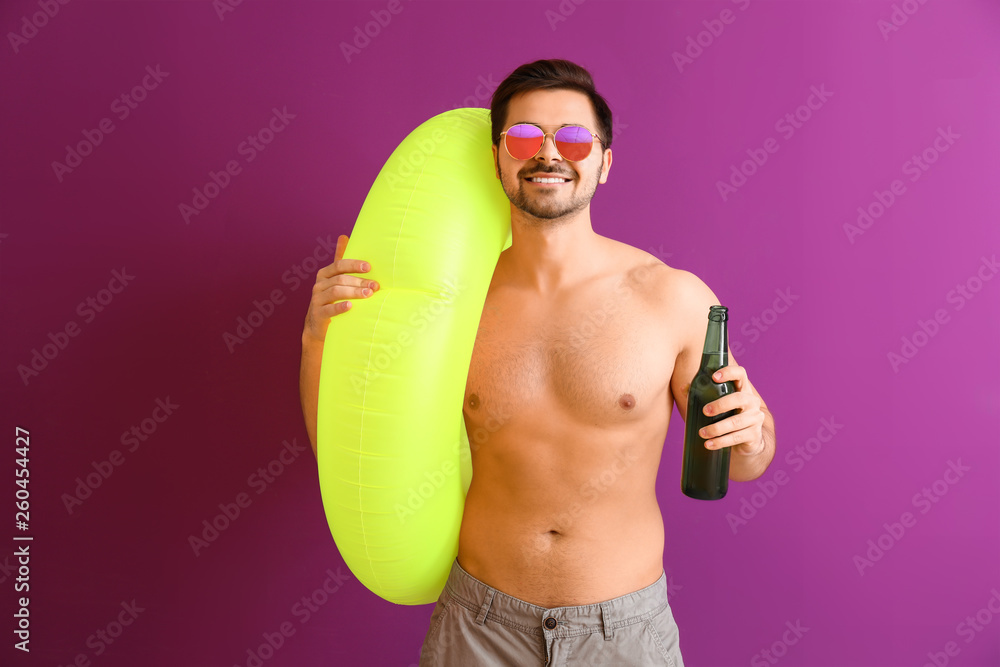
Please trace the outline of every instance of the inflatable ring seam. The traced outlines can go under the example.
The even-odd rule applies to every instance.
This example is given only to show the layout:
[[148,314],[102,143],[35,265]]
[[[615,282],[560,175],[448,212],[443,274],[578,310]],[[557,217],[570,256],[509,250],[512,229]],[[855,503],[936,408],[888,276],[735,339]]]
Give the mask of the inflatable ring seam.
[[[395,270],[399,244],[403,228],[407,220],[411,202],[424,172],[425,166],[421,165],[415,186],[411,192],[401,218],[393,249],[393,258],[390,284],[395,285]],[[369,348],[368,367],[371,368],[372,358],[375,349],[376,337],[384,308],[391,295],[391,291],[382,301],[372,329],[372,336],[369,342]],[[365,551],[373,578],[378,586],[382,586],[376,570],[371,564],[371,557],[368,540],[364,540]],[[363,508],[362,497],[362,468],[358,468],[358,506]],[[362,401],[362,415],[366,415],[368,384],[366,380]],[[361,420],[361,452],[366,451],[364,446],[367,442],[364,437],[364,418]],[[365,525],[365,515],[363,510],[360,515],[360,522],[363,529]],[[367,531],[363,530],[363,534],[368,535]]]

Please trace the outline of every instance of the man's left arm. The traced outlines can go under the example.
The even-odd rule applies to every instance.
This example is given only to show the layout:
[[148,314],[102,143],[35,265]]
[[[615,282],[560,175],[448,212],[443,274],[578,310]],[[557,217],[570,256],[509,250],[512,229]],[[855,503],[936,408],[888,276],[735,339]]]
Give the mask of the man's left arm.
[[[730,348],[728,354],[728,365],[720,369],[714,379],[719,382],[733,381],[737,392],[719,398],[703,407],[707,415],[716,415],[738,409],[738,414],[703,428],[701,434],[712,448],[731,447],[730,460],[730,479],[736,481],[750,481],[762,475],[775,455],[774,419],[761,397],[748,379],[746,369],[738,365]],[[710,306],[721,303],[707,285],[692,273],[682,270],[665,271],[663,283],[658,285],[657,293],[668,297],[662,307],[669,310],[673,319],[691,323],[684,331],[670,382],[673,399],[685,423],[692,417],[686,413],[691,378],[697,373],[702,355],[706,322],[705,318]]]

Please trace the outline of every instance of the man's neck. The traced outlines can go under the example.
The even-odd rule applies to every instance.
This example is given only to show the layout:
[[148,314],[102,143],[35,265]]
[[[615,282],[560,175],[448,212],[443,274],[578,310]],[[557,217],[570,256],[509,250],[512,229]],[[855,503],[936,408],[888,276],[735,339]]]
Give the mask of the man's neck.
[[552,295],[593,274],[598,257],[600,237],[592,229],[588,208],[577,213],[574,218],[566,220],[541,220],[534,218],[526,219],[523,212],[512,208],[512,246],[501,255],[501,263],[505,278],[510,285],[529,290],[543,296]]

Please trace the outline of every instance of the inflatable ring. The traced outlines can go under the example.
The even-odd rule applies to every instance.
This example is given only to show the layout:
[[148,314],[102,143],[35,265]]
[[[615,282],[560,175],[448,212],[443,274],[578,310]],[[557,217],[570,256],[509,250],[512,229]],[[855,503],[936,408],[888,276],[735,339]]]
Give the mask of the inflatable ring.
[[434,116],[412,131],[389,157],[369,191],[349,239],[348,257],[368,261],[373,269],[362,275],[380,283],[371,297],[352,299],[352,309],[330,320],[321,361],[317,424],[317,455],[322,502],[333,539],[348,568],[369,590],[392,603],[414,605],[432,603],[439,597],[458,551],[459,530],[471,476],[471,455],[462,410],[470,360],[486,295],[500,253],[511,244],[509,202],[496,178],[492,155],[489,110],[463,107]]

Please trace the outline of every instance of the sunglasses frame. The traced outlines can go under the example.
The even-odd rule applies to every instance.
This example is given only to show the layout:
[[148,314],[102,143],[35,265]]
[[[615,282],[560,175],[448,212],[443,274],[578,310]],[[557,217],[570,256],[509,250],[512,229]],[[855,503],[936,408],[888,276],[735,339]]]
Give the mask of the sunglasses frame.
[[[506,130],[500,133],[502,140],[503,147],[510,157],[515,160],[530,160],[537,156],[544,146],[546,138],[551,135],[555,149],[562,159],[572,162],[578,162],[583,161],[590,157],[593,149],[593,139],[600,141],[603,149],[604,143],[600,136],[584,126],[577,124],[567,125],[559,128],[554,132],[545,132],[539,125],[532,123],[516,123]],[[542,141],[537,151],[531,156],[527,158],[517,158],[510,153],[506,140],[508,131],[513,128],[521,125],[529,125],[537,128],[543,132]],[[568,127],[578,127],[586,131],[592,135],[591,148],[586,157],[581,160],[573,160],[563,155],[559,149],[555,139],[555,133]]]

